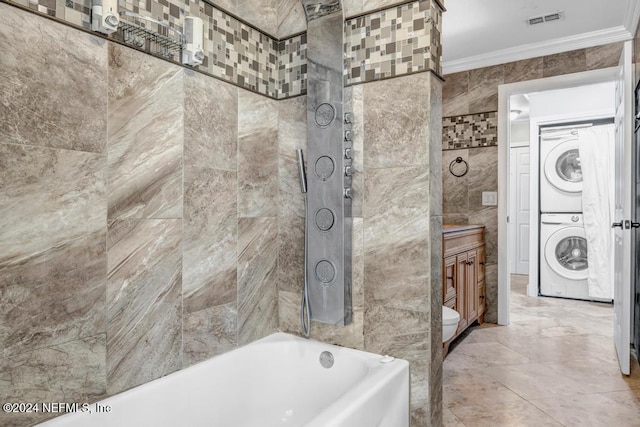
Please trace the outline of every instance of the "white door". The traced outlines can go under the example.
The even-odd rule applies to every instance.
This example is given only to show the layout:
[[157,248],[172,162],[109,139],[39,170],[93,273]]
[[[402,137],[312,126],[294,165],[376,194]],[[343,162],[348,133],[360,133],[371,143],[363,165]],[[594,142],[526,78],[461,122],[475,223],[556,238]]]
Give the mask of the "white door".
[[632,173],[633,167],[632,144],[632,94],[632,42],[626,41],[620,60],[618,77],[616,81],[615,146],[615,190],[614,231],[613,267],[614,273],[614,340],[619,363],[622,373],[628,375],[630,371],[630,326],[631,292],[631,231],[624,228],[624,222],[631,218],[631,208],[633,199],[632,188]]
[[511,210],[510,214],[511,234],[511,273],[527,275],[529,272],[529,239],[530,231],[529,227],[530,207],[530,190],[529,186],[530,180],[530,153],[529,146],[523,146],[510,148],[510,167],[511,183],[510,192]]

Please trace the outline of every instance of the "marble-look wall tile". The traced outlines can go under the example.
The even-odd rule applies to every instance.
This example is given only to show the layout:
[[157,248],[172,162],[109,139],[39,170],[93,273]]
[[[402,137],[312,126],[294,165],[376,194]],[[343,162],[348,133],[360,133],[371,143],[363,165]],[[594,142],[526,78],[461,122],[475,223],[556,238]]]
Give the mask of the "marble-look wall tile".
[[[23,402],[56,402],[79,403],[92,402],[103,398],[106,392],[105,341],[105,333],[98,335],[55,345],[30,352],[26,352],[0,359],[0,388],[4,402],[18,403]],[[0,425],[8,427],[21,427],[44,421],[54,414],[34,413],[6,413],[4,411],[0,413]]]
[[239,15],[238,6],[238,0],[211,0],[211,3],[217,7],[218,7],[230,13],[235,15]]
[[[42,146],[103,153],[105,147],[107,126],[106,113],[107,79],[107,43],[101,39],[29,13],[5,4],[0,4],[0,51],[2,55],[0,68],[0,142]],[[42,63],[46,56],[46,66]]]
[[307,148],[307,130],[306,126],[307,112],[306,96],[302,96],[277,102],[278,119],[277,124],[277,144],[279,184],[278,201],[279,207],[278,216],[283,218],[298,217],[304,217],[304,199],[300,187],[300,181],[296,149],[302,149],[305,155]]
[[472,211],[482,208],[482,192],[489,191],[498,191],[498,146],[493,147],[479,148],[472,148],[468,150],[468,162],[469,166],[468,175],[468,189],[469,203],[468,207]]
[[469,224],[469,218],[468,213],[444,213],[443,216],[443,224],[449,224],[462,225]]
[[304,215],[294,215],[296,216],[279,217],[278,243],[279,248],[278,255],[278,289],[286,291],[298,291],[303,288],[304,274],[304,234],[305,220]]
[[[364,228],[365,274],[366,280],[365,299],[367,304],[381,305],[408,310],[418,310],[428,303],[429,289],[428,284],[429,264],[428,249],[429,223],[428,196],[429,182],[428,171],[422,168],[390,168],[365,171],[365,195]],[[404,191],[396,191],[400,187]]]
[[184,313],[183,322],[183,354],[182,367],[184,368],[234,349],[237,345],[237,311],[236,302],[210,307],[191,313]]
[[543,57],[537,57],[508,63],[504,65],[504,83],[510,83],[519,82],[543,78],[544,61]]
[[500,65],[489,67],[469,71],[469,113],[472,114],[498,110],[498,94],[497,90],[498,86],[504,83],[504,66]]
[[277,101],[246,91],[240,91],[238,102],[238,205],[239,217],[276,217],[278,210],[277,202],[278,192],[278,110]]
[[240,218],[238,222],[238,344],[243,345],[263,337],[278,330],[278,301],[277,278],[276,274],[278,249],[277,244],[277,218]]
[[281,39],[306,31],[307,27],[305,12],[301,0],[278,0],[277,9],[277,37]]
[[231,170],[237,170],[238,88],[232,85],[189,70],[184,69],[184,157],[185,181],[190,181],[192,173],[198,174],[200,170],[212,168]]
[[354,312],[363,311],[364,309],[364,299],[365,279],[364,272],[365,264],[364,241],[364,220],[361,218],[353,218],[352,231],[352,300]]
[[345,18],[349,18],[358,15],[363,14],[364,10],[363,9],[363,0],[343,0],[342,3]]
[[[429,308],[418,311],[403,310],[376,305],[366,308],[364,323],[365,346],[366,350],[371,352],[390,355],[408,360],[410,364],[410,375],[411,391],[410,402],[412,415],[420,411],[428,412],[429,403],[428,392],[429,388],[428,379],[429,347]],[[417,426],[425,426],[429,424],[425,423]]]
[[442,152],[442,171],[443,195],[443,213],[447,214],[454,213],[464,213],[468,212],[469,206],[469,191],[468,187],[469,179],[469,174],[459,177],[454,176],[449,170],[451,162],[455,163],[455,159],[460,157],[469,164],[469,153],[467,148],[462,150],[447,150]]
[[544,64],[543,77],[550,77],[584,71],[587,69],[586,58],[586,48],[552,55],[544,56]]
[[191,313],[209,307],[230,303],[236,301],[237,264],[236,251],[238,237],[237,222],[237,181],[235,172],[214,169],[210,169],[202,172],[185,190],[185,203],[183,259],[183,295],[186,313]]
[[279,0],[262,0],[258,2],[254,0],[237,0],[237,4],[239,16],[243,19],[264,32],[272,36],[276,36],[278,33],[278,6]]
[[367,168],[402,167],[422,165],[428,164],[428,130],[424,125],[428,118],[429,105],[424,98],[429,89],[428,72],[404,77],[370,83],[364,86],[364,136],[366,143],[364,154],[364,163]]
[[439,238],[442,234],[443,184],[442,173],[443,160],[442,141],[442,94],[443,84],[440,79],[430,76],[430,120],[428,124],[430,133],[429,140],[429,169],[430,173],[429,188],[429,214],[430,218],[429,239],[430,244],[428,245],[430,264],[429,291],[430,299],[430,345],[427,382],[430,420],[422,425],[442,425],[442,353],[441,349],[442,341],[442,303],[443,299],[442,290],[442,240]]
[[113,394],[171,373],[181,367],[182,349],[182,221],[178,219],[152,219],[142,220],[128,219],[109,222],[107,247],[108,253],[107,304],[108,319],[107,334],[107,355],[108,393]]
[[623,42],[609,44],[586,48],[586,66],[587,70],[592,70],[613,67],[618,65],[623,47]]
[[400,353],[410,357],[421,351],[428,350],[429,344],[427,338],[429,333],[428,326],[428,309],[417,311],[397,309],[380,306],[372,306],[365,309],[365,346],[368,351],[400,357]]
[[497,218],[498,210],[496,206],[480,206],[470,211],[468,216],[470,224],[479,224],[485,226],[485,239],[486,261],[488,263],[497,263],[498,236],[497,234],[498,224],[498,220]]
[[493,323],[497,323],[498,285],[498,271],[496,263],[487,263],[485,273],[486,294],[487,302],[486,300],[487,308],[484,317],[485,322]]
[[[410,388],[411,392],[410,407],[410,417],[413,423],[412,426],[424,427],[433,425],[429,421],[431,409],[430,404],[429,387],[430,357],[428,349],[422,350],[417,350],[413,349],[405,352],[402,358],[409,361],[410,365]],[[441,342],[437,349],[441,354]]]
[[109,164],[108,177],[109,184],[108,215],[109,219],[140,218],[180,218],[182,214],[182,182],[183,126],[183,70],[179,67],[114,43],[109,43],[109,124],[108,147]]
[[497,262],[497,246],[498,242],[497,237],[497,207],[493,206],[482,206],[482,192],[487,191],[498,191],[498,147],[491,147],[489,148],[478,148],[469,150],[469,207],[468,214],[470,223],[485,225],[485,232],[486,254],[487,262]]
[[105,327],[104,304],[105,282],[104,272],[106,261],[104,223],[106,213],[104,159],[103,154],[7,144],[0,144],[0,190],[2,194],[0,210],[0,288],[3,303],[0,307],[0,357],[36,349],[101,333]]
[[441,349],[442,347],[442,303],[443,299],[442,288],[443,265],[442,264],[442,240],[435,236],[442,236],[442,217],[438,216],[431,216],[430,233],[431,238],[430,253],[430,258],[431,262],[430,267],[431,306],[430,313],[430,352],[429,375],[427,380],[429,391],[430,423],[427,425],[441,425],[442,421],[442,363],[443,357]]
[[454,73],[447,75],[443,87],[443,116],[445,117],[469,114],[469,71],[463,71],[465,72]]
[[236,172],[216,169],[203,169],[185,189],[183,233],[184,231],[183,258],[183,335],[184,367],[234,348],[236,341],[237,263],[237,181]]
[[[302,291],[301,289],[290,291],[278,290],[279,331],[293,334],[302,335],[301,320],[300,315]],[[313,332],[313,326],[315,323],[311,327]]]
[[362,9],[363,13],[365,12],[369,12],[380,9],[388,8],[392,6],[398,5],[407,2],[400,0],[362,0],[363,5]]
[[88,336],[105,331],[105,279],[104,274],[106,263],[105,232],[98,232],[70,241],[62,241],[54,247],[39,253],[29,254],[17,262],[0,262],[0,292],[3,302],[0,312],[0,346],[4,357]]

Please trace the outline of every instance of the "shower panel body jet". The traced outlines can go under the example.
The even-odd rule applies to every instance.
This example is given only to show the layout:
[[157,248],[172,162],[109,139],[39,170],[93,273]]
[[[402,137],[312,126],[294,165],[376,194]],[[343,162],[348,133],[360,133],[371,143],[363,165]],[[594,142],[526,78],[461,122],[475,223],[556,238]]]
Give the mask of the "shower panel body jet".
[[351,262],[352,231],[351,194],[351,141],[350,130],[345,130],[345,122],[350,122],[350,116],[343,111],[343,37],[344,15],[339,1],[302,0],[308,20],[307,39],[308,80],[307,87],[307,197],[306,227],[307,248],[305,262],[310,316],[312,320],[335,325],[346,325],[352,322],[352,285]]

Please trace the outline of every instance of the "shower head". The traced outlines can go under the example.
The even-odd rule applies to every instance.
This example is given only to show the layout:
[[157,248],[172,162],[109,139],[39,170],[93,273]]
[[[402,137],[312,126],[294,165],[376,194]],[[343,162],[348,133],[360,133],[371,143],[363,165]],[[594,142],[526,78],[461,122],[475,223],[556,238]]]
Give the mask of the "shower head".
[[340,0],[301,0],[301,2],[305,11],[307,21],[310,21],[332,13],[340,11],[342,7]]

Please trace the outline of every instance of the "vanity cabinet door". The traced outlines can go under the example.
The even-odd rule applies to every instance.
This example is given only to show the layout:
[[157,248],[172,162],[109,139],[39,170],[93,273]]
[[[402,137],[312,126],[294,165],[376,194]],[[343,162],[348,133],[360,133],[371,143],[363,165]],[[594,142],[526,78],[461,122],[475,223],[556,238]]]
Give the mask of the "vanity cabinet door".
[[465,280],[466,294],[466,317],[468,325],[478,318],[478,270],[479,264],[476,250],[467,251],[466,274]]
[[457,334],[467,328],[468,323],[467,294],[466,290],[467,286],[467,273],[468,265],[467,267],[468,257],[466,252],[465,252],[460,254],[456,255],[456,280],[459,285],[456,290],[457,306],[456,310],[460,314],[460,318],[458,330]]
[[445,304],[451,299],[456,297],[458,284],[456,274],[456,256],[452,256],[444,259],[444,266],[443,273],[444,271],[443,284],[443,301]]

